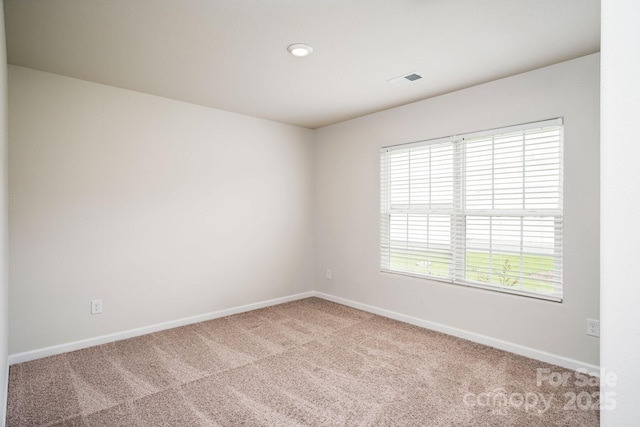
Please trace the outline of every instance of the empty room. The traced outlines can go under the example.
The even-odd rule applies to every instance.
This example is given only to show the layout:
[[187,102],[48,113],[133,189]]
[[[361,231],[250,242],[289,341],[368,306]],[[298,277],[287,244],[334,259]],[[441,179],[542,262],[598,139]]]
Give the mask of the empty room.
[[633,279],[640,250],[640,181],[636,122],[640,114],[640,5],[633,0],[4,0],[0,18],[0,168],[0,426],[486,426],[634,426],[640,419],[640,373],[639,290]]

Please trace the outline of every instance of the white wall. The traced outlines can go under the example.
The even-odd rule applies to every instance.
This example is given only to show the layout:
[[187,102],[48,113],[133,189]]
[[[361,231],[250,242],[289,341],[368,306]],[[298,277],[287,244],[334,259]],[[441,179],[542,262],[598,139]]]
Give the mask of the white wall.
[[[305,129],[9,65],[9,192],[10,350],[13,354],[312,290],[313,252],[313,190],[312,131]],[[90,299],[103,298],[104,314],[90,316]]]
[[[316,258],[315,289],[336,296],[546,352],[588,364],[599,364],[599,339],[586,335],[586,317],[599,319],[599,56],[597,54],[359,118],[316,130]],[[379,149],[384,146],[546,119],[565,117],[565,173],[564,300],[562,304],[389,274],[379,272]],[[333,280],[325,280],[324,273],[327,268],[332,270]],[[410,85],[397,90],[412,90]]]
[[603,381],[602,392],[611,395],[617,406],[614,411],[601,411],[602,426],[637,426],[640,419],[640,402],[638,391],[640,379],[640,287],[637,279],[640,256],[640,139],[638,135],[638,122],[640,115],[640,3],[635,0],[603,0],[602,5],[602,110],[601,185],[602,235],[601,254],[602,369],[617,376],[617,381]]
[[7,78],[6,49],[4,23],[4,11],[0,6],[0,426],[5,426],[8,377],[8,350],[9,330],[7,264],[7,206],[6,193],[7,175],[6,158],[8,137],[7,132]]

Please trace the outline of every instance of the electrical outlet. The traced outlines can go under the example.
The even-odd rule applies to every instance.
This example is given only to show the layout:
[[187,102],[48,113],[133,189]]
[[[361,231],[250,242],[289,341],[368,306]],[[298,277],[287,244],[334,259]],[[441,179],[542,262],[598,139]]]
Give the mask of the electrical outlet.
[[591,319],[587,319],[587,335],[598,337],[600,336],[600,321],[598,320]]
[[103,304],[101,299],[93,299],[95,300],[91,300],[91,315],[103,313],[102,312],[103,308]]
[[332,271],[329,269],[326,270],[326,275],[325,275],[327,280],[331,280],[332,278]]

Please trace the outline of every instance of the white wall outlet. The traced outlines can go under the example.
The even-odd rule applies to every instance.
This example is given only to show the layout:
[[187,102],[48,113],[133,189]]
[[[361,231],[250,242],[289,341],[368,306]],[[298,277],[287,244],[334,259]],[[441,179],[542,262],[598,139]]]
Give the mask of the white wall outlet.
[[587,319],[587,335],[598,337],[600,336],[600,321],[598,320],[591,319]]
[[93,299],[95,300],[91,300],[91,314],[93,315],[102,313],[103,309],[103,304],[101,299]]
[[325,276],[327,280],[331,280],[332,278],[332,272],[329,268],[328,270],[327,268]]

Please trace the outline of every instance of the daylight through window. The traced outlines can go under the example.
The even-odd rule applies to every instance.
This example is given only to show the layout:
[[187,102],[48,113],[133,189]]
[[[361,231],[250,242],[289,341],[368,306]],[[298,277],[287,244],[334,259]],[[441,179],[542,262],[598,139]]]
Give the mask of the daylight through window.
[[558,301],[562,300],[562,168],[563,130],[561,118],[506,128],[388,147],[381,149],[381,267],[383,271],[420,276],[453,283],[486,288]]

